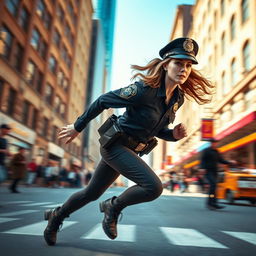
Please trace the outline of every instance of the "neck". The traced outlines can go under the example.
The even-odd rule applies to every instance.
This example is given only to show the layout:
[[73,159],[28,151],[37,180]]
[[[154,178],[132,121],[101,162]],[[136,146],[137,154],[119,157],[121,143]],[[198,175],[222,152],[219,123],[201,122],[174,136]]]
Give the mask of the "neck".
[[166,92],[167,94],[171,94],[175,89],[178,85],[178,84],[168,78],[168,77],[166,74],[165,81],[165,86]]

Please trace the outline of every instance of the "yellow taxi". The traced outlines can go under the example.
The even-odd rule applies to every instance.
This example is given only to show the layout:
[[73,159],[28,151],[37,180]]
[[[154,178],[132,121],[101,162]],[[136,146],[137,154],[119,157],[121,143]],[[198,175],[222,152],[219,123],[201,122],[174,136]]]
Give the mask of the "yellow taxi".
[[217,191],[217,199],[227,199],[228,203],[233,204],[237,200],[247,200],[254,205],[256,202],[256,169],[245,169],[232,168],[220,173],[218,178]]

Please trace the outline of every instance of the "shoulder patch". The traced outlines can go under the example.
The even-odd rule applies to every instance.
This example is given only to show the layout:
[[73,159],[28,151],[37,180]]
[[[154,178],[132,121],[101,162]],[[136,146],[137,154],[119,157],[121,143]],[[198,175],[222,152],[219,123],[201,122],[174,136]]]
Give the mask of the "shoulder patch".
[[137,93],[137,86],[136,84],[132,84],[128,86],[121,89],[120,94],[121,97],[127,99],[131,97],[136,95]]

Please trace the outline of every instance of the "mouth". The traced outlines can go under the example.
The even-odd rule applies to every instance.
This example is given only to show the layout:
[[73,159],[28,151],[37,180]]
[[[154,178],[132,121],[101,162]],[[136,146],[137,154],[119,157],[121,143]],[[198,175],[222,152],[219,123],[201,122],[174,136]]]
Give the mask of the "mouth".
[[177,76],[181,79],[185,79],[187,77],[184,75],[179,75]]

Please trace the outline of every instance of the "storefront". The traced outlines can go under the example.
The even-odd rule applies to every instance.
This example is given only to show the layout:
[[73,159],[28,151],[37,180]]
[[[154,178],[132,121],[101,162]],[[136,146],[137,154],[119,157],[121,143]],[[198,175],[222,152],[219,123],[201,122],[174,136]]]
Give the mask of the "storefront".
[[7,137],[9,150],[13,154],[18,152],[19,147],[22,147],[27,149],[27,153],[30,159],[33,148],[34,142],[35,144],[36,133],[30,129],[11,118],[7,116],[2,113],[0,113],[0,124],[4,123],[8,124],[11,128],[11,132],[10,133]]
[[[215,137],[218,141],[219,139],[218,146],[219,151],[223,154],[224,158],[236,160],[241,167],[256,169],[256,111],[253,111],[240,120],[218,134]],[[200,164],[199,160],[200,158],[200,152],[205,148],[209,146],[209,142],[205,142],[201,147],[188,154],[185,158],[181,159],[180,164],[182,164],[184,168],[191,168],[196,166]]]

